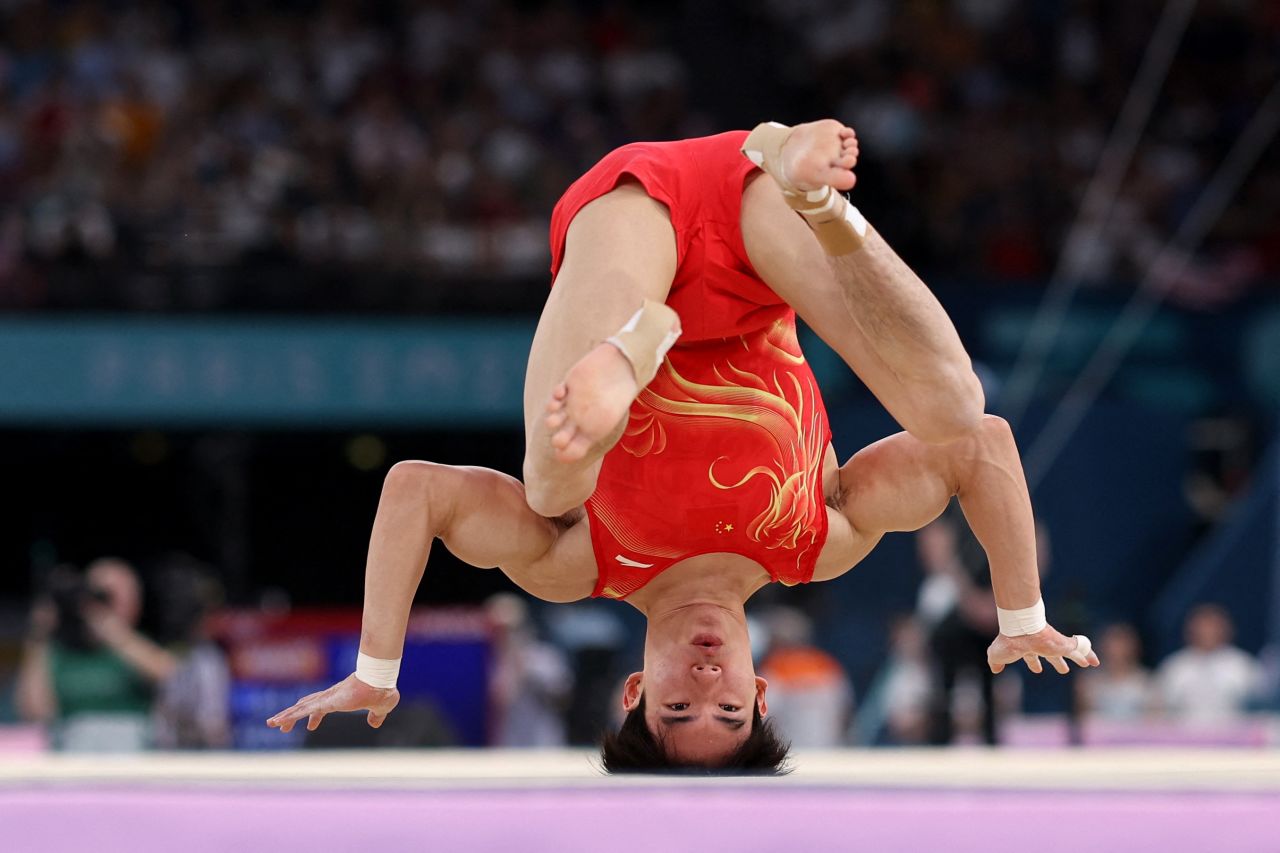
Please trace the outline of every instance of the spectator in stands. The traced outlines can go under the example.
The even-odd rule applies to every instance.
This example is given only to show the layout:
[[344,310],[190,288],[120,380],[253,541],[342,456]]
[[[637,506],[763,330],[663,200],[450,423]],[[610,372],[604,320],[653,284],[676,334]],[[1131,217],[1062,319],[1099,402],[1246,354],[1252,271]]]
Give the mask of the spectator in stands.
[[[218,3],[125,5],[107,15],[99,3],[0,3],[4,77],[0,92],[0,201],[14,207],[0,222],[0,304],[135,307],[254,307],[270,301],[301,309],[332,294],[298,284],[333,266],[389,273],[540,274],[547,265],[545,222],[554,201],[575,176],[621,141],[700,135],[796,109],[820,101],[855,126],[865,143],[857,198],[887,231],[899,233],[914,264],[983,281],[1043,280],[1066,232],[1151,32],[1150,14],[1136,4],[891,3],[886,0],[756,0],[719,9],[714,28],[684,3],[372,3],[240,4],[231,15]],[[1277,28],[1267,3],[1200,4],[1189,30],[1209,34],[1181,49],[1161,94],[1160,121],[1143,134],[1109,228],[1065,250],[1066,266],[1097,286],[1142,271],[1276,75]],[[1261,166],[1172,297],[1204,304],[1228,298],[1276,273],[1274,160]],[[338,298],[431,302],[433,291],[390,284],[342,289]],[[244,288],[240,263],[268,266],[286,282]],[[745,58],[781,49],[795,53],[795,63],[759,72]],[[182,287],[182,269],[201,271],[201,287]]]
[[1262,674],[1257,698],[1256,707],[1260,710],[1274,712],[1280,712],[1280,643],[1271,641],[1259,651],[1259,661]]
[[985,556],[966,526],[952,521],[953,506],[946,514],[916,533],[917,552],[926,577],[918,594],[917,619],[928,635],[930,651],[939,671],[930,730],[930,742],[939,745],[951,744],[955,736],[954,705],[962,679],[971,678],[977,681],[980,694],[981,736],[988,745],[997,743],[993,676],[987,665],[986,649],[999,630]]
[[514,594],[504,593],[492,597],[485,605],[494,633],[494,655],[490,678],[490,691],[496,723],[492,742],[496,747],[560,747],[566,744],[565,706],[573,688],[573,677],[564,654],[557,648],[538,639],[525,600]]
[[768,709],[770,718],[795,748],[830,748],[844,745],[853,713],[853,688],[844,668],[834,657],[812,644],[812,621],[798,609],[778,606],[772,609],[764,618],[770,645],[759,667],[759,674],[769,682]]
[[860,709],[857,726],[859,743],[870,745],[886,743],[896,745],[920,745],[928,741],[937,685],[925,634],[918,620],[911,616],[900,616],[891,624],[888,657],[878,673]]
[[[556,607],[549,614],[548,630],[555,646],[564,651],[574,675],[572,694],[565,714],[569,745],[591,746],[597,744],[601,730],[610,727],[615,712],[620,712],[623,700],[615,697],[615,682],[626,658],[627,634],[626,624],[616,609],[597,600]],[[614,729],[622,725],[619,717]]]
[[1253,656],[1231,644],[1234,631],[1232,620],[1224,608],[1215,604],[1201,604],[1192,609],[1185,623],[1186,647],[1164,659],[1157,671],[1157,685],[1164,713],[1176,719],[1194,723],[1227,721],[1240,716],[1261,687],[1262,675],[1260,666]]
[[92,563],[83,574],[64,566],[51,575],[47,595],[36,602],[18,676],[17,701],[21,715],[27,720],[48,724],[54,748],[72,751],[132,751],[146,748],[150,739],[149,719],[154,687],[170,678],[179,666],[174,656],[136,630],[142,610],[142,588],[134,568],[120,559],[104,558]]
[[161,749],[203,749],[226,748],[231,745],[230,698],[231,686],[230,669],[224,652],[210,637],[207,630],[208,615],[222,602],[221,587],[207,569],[188,558],[174,558],[156,574],[152,582],[157,606],[160,638],[178,662],[174,672],[160,684],[154,708],[154,747]]
[[1099,641],[1099,656],[1106,660],[1106,666],[1085,674],[1076,681],[1081,710],[1093,717],[1110,720],[1131,720],[1140,719],[1154,710],[1157,699],[1151,674],[1142,664],[1140,639],[1134,627],[1126,623],[1110,625],[1102,634]]

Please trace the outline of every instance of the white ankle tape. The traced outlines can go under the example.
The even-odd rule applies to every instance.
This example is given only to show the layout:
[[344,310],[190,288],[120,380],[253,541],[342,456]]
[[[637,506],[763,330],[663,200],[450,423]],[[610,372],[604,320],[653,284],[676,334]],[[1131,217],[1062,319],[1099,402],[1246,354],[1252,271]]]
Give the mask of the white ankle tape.
[[378,688],[392,688],[396,687],[401,662],[400,658],[392,660],[375,658],[362,653],[358,653],[355,674],[357,679],[370,686]]
[[1042,598],[1034,605],[1024,609],[1008,610],[997,607],[998,620],[1000,633],[1006,636],[1014,637],[1037,633],[1047,626],[1044,603]]
[[865,218],[841,193],[828,186],[821,189],[801,194],[783,193],[787,204],[804,218],[826,253],[833,256],[849,254],[861,248],[865,240],[868,224]]
[[645,299],[641,307],[617,333],[607,338],[606,342],[616,347],[630,361],[639,387],[644,388],[653,380],[662,361],[681,334],[679,319],[675,311],[665,304]]
[[790,127],[774,122],[765,122],[753,129],[744,142],[741,152],[777,182],[788,205],[802,216],[827,254],[837,256],[849,254],[861,248],[866,236],[867,220],[848,201],[843,195],[829,186],[811,191],[800,190],[793,185],[785,170],[781,152],[792,131]]
[[781,157],[781,149],[789,137],[793,128],[771,121],[757,125],[746,139],[740,151],[758,167],[773,177],[785,193],[792,194],[799,192],[790,182],[785,172]]

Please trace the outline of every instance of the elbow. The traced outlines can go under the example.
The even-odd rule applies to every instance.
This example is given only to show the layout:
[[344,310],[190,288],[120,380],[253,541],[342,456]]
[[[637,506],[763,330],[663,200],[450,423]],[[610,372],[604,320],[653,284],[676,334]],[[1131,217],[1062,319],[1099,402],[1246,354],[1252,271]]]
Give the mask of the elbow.
[[449,525],[455,501],[455,493],[466,485],[465,479],[457,468],[427,461],[407,460],[394,464],[385,476],[380,501],[380,509],[387,506],[412,509],[424,513],[436,530],[437,536]]
[[430,462],[405,460],[398,462],[392,466],[384,478],[383,493],[398,497],[421,497],[429,488],[434,476],[433,470],[442,467]]

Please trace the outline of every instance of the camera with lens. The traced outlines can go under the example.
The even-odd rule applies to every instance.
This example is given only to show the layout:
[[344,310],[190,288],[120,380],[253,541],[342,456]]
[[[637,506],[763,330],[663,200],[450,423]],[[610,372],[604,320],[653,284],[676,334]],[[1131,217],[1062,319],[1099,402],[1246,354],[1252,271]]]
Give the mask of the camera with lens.
[[70,565],[60,565],[51,570],[45,580],[45,593],[54,605],[57,616],[57,625],[54,632],[54,639],[61,645],[68,648],[85,651],[95,648],[100,645],[89,630],[84,618],[84,607],[95,604],[103,605],[110,604],[111,596],[109,591],[89,585],[82,572]]

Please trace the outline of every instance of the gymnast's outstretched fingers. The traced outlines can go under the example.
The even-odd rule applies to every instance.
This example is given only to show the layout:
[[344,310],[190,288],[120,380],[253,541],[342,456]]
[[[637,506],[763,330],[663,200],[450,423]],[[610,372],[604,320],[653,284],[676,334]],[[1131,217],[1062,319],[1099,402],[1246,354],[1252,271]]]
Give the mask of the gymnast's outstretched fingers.
[[1050,626],[1046,626],[1036,633],[1019,636],[998,635],[988,649],[988,663],[992,673],[999,673],[1009,664],[1021,659],[1033,673],[1041,673],[1043,668],[1040,658],[1044,657],[1059,674],[1066,674],[1069,670],[1068,660],[1083,668],[1100,665],[1099,659],[1093,651],[1089,639],[1081,634],[1069,637],[1063,635]]
[[371,686],[358,679],[354,673],[326,690],[303,697],[292,706],[278,713],[266,721],[267,726],[289,733],[300,719],[306,718],[308,731],[315,731],[328,713],[361,710],[368,710],[368,725],[378,729],[398,703],[400,694],[396,688],[380,688]]

